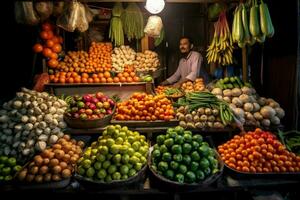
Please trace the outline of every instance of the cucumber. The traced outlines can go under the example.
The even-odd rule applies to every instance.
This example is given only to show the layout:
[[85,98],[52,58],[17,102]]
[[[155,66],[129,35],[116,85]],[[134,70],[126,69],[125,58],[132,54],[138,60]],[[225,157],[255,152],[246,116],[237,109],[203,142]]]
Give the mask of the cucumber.
[[234,77],[230,77],[230,81],[232,84],[235,83],[235,78]]
[[228,85],[227,83],[227,87],[230,89],[233,89],[233,85],[230,83]]
[[240,88],[239,84],[237,83],[235,83],[233,84],[234,88]]
[[229,78],[227,77],[224,78],[224,83],[228,83],[229,82]]
[[235,77],[236,82],[237,82],[241,89],[243,86],[244,86],[241,80],[237,77]]

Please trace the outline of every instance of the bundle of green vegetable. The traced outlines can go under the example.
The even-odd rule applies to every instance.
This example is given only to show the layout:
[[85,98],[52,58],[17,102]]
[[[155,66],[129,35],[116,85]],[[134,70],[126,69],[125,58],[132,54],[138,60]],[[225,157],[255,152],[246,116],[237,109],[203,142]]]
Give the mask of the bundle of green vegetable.
[[285,145],[288,150],[298,155],[300,155],[300,132],[295,130],[286,132],[281,132],[283,131],[278,130],[278,134],[279,138],[284,145]]
[[176,106],[189,106],[189,111],[197,110],[199,108],[208,108],[217,109],[219,110],[221,119],[223,124],[225,125],[229,124],[233,121],[234,117],[233,113],[228,104],[224,101],[217,98],[216,96],[209,92],[194,92],[192,93],[187,93],[185,97],[181,98],[177,101]]
[[112,12],[112,16],[110,24],[109,35],[109,37],[114,44],[116,46],[120,46],[124,44],[124,35],[122,23],[121,18],[124,8],[123,10],[122,3],[120,2],[116,2],[114,6]]
[[172,95],[176,96],[179,96],[183,94],[181,90],[176,88],[167,88],[164,93],[166,96],[174,96]]
[[140,9],[136,3],[129,3],[127,7],[124,11],[124,15],[123,13],[122,18],[124,32],[127,36],[128,40],[130,41],[133,39],[141,39],[144,35],[144,20],[143,15]]

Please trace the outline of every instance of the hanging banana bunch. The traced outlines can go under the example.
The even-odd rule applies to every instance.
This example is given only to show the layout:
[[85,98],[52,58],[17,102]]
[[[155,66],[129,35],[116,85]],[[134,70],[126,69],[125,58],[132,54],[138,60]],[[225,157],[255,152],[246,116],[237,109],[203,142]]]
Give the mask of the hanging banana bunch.
[[233,43],[231,33],[228,24],[225,11],[222,11],[220,15],[218,20],[214,25],[215,30],[213,39],[207,50],[207,54],[206,56],[209,64],[210,63],[216,63],[220,64],[224,66],[229,65],[233,63],[232,55],[233,49]]

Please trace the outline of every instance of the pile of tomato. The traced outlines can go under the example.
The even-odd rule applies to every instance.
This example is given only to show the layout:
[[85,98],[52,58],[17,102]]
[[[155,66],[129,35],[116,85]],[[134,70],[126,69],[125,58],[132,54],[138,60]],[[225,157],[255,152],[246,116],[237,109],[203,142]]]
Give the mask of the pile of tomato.
[[163,95],[159,95],[155,96],[149,94],[143,93],[134,93],[129,100],[122,102],[117,104],[117,108],[115,116],[115,120],[145,120],[149,121],[162,120],[168,121],[174,118],[174,110],[172,104],[172,102]]
[[253,132],[249,132],[245,134],[239,135],[235,135],[234,138],[222,145],[218,146],[218,151],[222,159],[227,166],[238,171],[244,172],[255,173],[267,173],[296,172],[300,172],[300,156],[297,156],[293,153],[288,151],[283,144],[279,141],[275,135],[270,132],[266,132],[259,129],[257,129]]

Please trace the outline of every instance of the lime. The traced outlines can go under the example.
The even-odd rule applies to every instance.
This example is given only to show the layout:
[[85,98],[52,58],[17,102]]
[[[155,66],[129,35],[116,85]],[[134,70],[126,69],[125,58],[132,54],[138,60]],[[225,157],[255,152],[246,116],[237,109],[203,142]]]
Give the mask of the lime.
[[13,170],[16,172],[20,171],[22,168],[23,167],[19,165],[15,165],[17,166],[14,166]]
[[167,170],[168,168],[168,163],[163,161],[162,161],[158,163],[158,170],[162,171],[163,172]]
[[184,137],[180,135],[178,135],[175,137],[175,141],[174,139],[175,144],[180,144],[180,145],[184,143]]
[[159,150],[159,145],[157,144],[156,143],[153,147],[154,150]]
[[83,163],[82,164],[85,169],[86,169],[90,168],[92,163],[91,160],[87,159],[83,160]]
[[4,181],[9,181],[13,179],[14,178],[10,175],[8,175],[4,177]]
[[175,131],[175,129],[173,128],[168,128],[166,133],[168,134]]
[[127,174],[126,175],[122,175],[121,179],[124,180],[128,179],[129,178]]
[[166,145],[164,144],[160,146],[160,152],[163,153],[168,152],[168,149]]
[[164,154],[163,152],[162,159],[163,161],[170,162],[172,160],[172,156],[169,152],[165,152]]
[[112,135],[112,136],[115,140],[118,136],[119,138],[119,136],[120,131],[119,130],[115,130]]
[[164,176],[168,179],[173,180],[174,176],[174,171],[169,169],[170,170],[165,171]]
[[129,162],[130,156],[128,154],[124,154],[122,157],[122,163],[127,164]]
[[182,160],[183,164],[188,165],[186,166],[190,165],[192,159],[191,158],[189,155],[183,155],[183,159]]
[[[102,146],[107,146],[107,140],[106,139],[102,139],[99,141],[99,145]],[[97,147],[97,144],[96,144],[91,147]]]
[[115,141],[115,143],[120,145],[123,144],[124,141],[122,137],[117,137]]
[[204,180],[205,179],[205,175],[203,171],[199,169],[199,170],[196,171],[196,176],[198,180]]
[[177,154],[181,154],[182,152],[182,147],[180,145],[176,144],[174,145],[173,145],[171,149],[172,151],[172,153]]
[[120,172],[115,172],[114,174],[113,172],[112,179],[115,180],[120,180],[121,178],[121,176]]
[[110,147],[115,144],[115,142],[112,138],[108,138],[106,144],[109,148]]
[[187,134],[192,136],[192,132],[190,131],[184,131],[184,134]]
[[137,172],[136,171],[136,170],[132,168],[132,169],[129,170],[128,175],[130,177],[134,176]]
[[122,158],[121,154],[116,154],[112,159],[112,160],[115,164],[120,163]]
[[198,142],[199,146],[202,142],[203,141],[203,137],[199,134],[195,134],[197,135],[193,135],[192,139],[193,137],[193,141],[194,141]]
[[92,149],[91,152],[92,155],[96,155],[98,153],[98,149]]
[[198,162],[192,161],[190,166],[190,170],[194,172],[196,172],[198,170],[199,164]]
[[176,174],[175,179],[176,181],[180,183],[184,183],[184,178],[185,178],[183,174]]
[[127,175],[129,171],[129,169],[127,165],[122,165],[120,168],[120,173],[123,175]]
[[110,153],[106,155],[107,160],[111,160],[112,159],[114,155]]
[[184,174],[187,172],[187,167],[184,165],[180,164],[178,169],[179,173]]
[[134,136],[130,136],[127,138],[128,142],[132,144],[135,140]]
[[170,164],[170,168],[174,170],[177,170],[179,166],[178,162],[174,161],[171,161]]
[[117,169],[116,165],[110,165],[108,168],[108,173],[111,174],[112,174],[117,171]]
[[136,151],[138,151],[141,145],[140,142],[137,141],[132,144],[132,148]]
[[174,143],[174,139],[173,138],[169,138],[165,140],[164,143],[168,148],[171,148],[172,147]]
[[82,176],[86,175],[85,174],[85,168],[84,170],[83,166],[79,166],[78,169],[78,173]]
[[142,156],[142,154],[138,152],[135,152],[134,155],[135,156],[139,158],[143,157]]
[[155,158],[159,158],[161,154],[159,150],[155,150],[152,152],[152,156]]
[[182,147],[182,150],[183,154],[189,154],[192,149],[192,145],[188,143],[184,143]]
[[131,169],[133,168],[133,165],[129,163],[127,164],[126,164],[130,170]]
[[125,140],[127,135],[126,136],[126,132],[122,131],[121,131],[118,136]]
[[87,177],[92,178],[94,176],[95,172],[94,168],[91,167],[87,169],[86,173]]
[[120,130],[121,130],[122,126],[121,128],[121,125],[117,124],[116,126],[115,124],[115,129]]
[[102,167],[103,169],[107,169],[111,164],[112,163],[108,160],[107,160],[103,162]]
[[220,171],[218,170],[220,169],[217,168],[213,169],[211,173],[214,174],[218,173]]
[[112,154],[117,154],[119,152],[120,146],[120,145],[115,144],[111,146],[110,151]]
[[107,146],[101,146],[99,150],[100,153],[104,155],[108,154],[109,151]]
[[200,167],[203,171],[204,170],[207,168],[209,168],[210,164],[208,160],[206,158],[202,158],[200,162]]
[[139,152],[143,155],[147,155],[148,153],[148,147],[146,146],[142,146],[141,148],[140,146]]
[[141,161],[140,160],[139,158],[135,156],[131,156],[129,160],[130,163],[134,165],[135,164]]
[[110,135],[111,135],[115,132],[116,128],[112,125],[110,125],[105,129],[107,130],[107,134]]
[[95,162],[94,164],[94,168],[97,170],[100,170],[102,166],[102,163],[98,161],[99,162]]
[[198,152],[197,151],[193,151],[191,154],[191,157],[193,161],[199,161],[200,160],[200,156]]
[[100,162],[104,162],[106,158],[105,155],[99,154],[96,156],[96,160]]
[[173,160],[177,162],[181,162],[183,158],[182,154],[176,154],[174,155],[173,156]]
[[111,175],[107,175],[105,178],[105,181],[109,183],[110,181],[111,183],[112,179]]
[[143,163],[136,163],[134,167],[134,168],[136,171],[140,171],[141,170],[143,165],[141,164]]
[[130,156],[134,155],[135,151],[134,149],[130,147],[129,149],[128,147],[128,152],[127,152],[129,156]]
[[16,165],[16,159],[12,157],[13,158],[9,158],[7,161],[7,164],[11,167],[12,167]]
[[[184,133],[183,138],[184,136],[184,141],[187,143],[191,143],[192,141],[192,135],[190,134]],[[186,132],[186,131],[185,130],[185,132]]]
[[100,179],[104,179],[105,178],[107,174],[105,169],[100,169],[97,174],[97,177]]
[[186,182],[191,183],[195,182],[196,180],[196,176],[194,172],[190,171],[188,171],[185,176],[185,178]]
[[143,164],[146,164],[147,163],[147,159],[143,156],[140,158],[140,162]]

